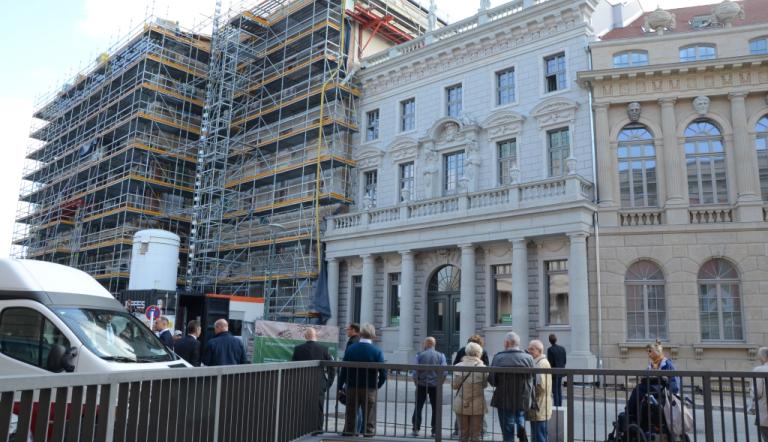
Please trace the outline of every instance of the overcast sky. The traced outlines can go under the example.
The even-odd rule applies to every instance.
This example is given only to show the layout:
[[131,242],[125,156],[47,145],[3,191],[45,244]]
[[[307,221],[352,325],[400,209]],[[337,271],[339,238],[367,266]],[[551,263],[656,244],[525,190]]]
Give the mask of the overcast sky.
[[[150,14],[178,20],[186,27],[194,27],[204,23],[213,13],[216,0],[65,0],[34,0],[30,1],[4,1],[3,13],[0,18],[0,131],[4,155],[0,164],[0,258],[9,253],[24,162],[23,158],[29,144],[28,136],[32,123],[31,113],[40,99],[55,90],[116,43]],[[476,13],[480,1],[437,0],[438,15],[451,23]],[[714,3],[718,0],[641,0],[644,9],[685,7],[690,5]],[[253,5],[254,1],[223,0],[224,9],[242,9],[241,5]],[[503,4],[506,0],[492,0],[492,6]],[[422,4],[428,5],[429,0],[422,0]]]

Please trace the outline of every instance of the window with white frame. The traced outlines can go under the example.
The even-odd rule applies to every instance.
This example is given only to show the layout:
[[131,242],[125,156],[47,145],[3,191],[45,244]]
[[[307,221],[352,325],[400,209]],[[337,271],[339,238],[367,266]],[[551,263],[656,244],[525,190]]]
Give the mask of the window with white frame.
[[493,290],[494,322],[497,324],[512,325],[512,283],[511,264],[505,264],[492,266]]
[[721,258],[715,258],[705,263],[700,269],[698,275],[701,339],[707,341],[715,340],[726,341],[743,341],[742,309],[740,295],[740,285],[738,272],[730,262]]
[[649,61],[648,52],[644,50],[630,50],[614,54],[613,59],[613,68],[621,68],[637,66],[643,66],[648,65]]
[[414,186],[414,162],[408,162],[399,164],[399,201],[404,202],[413,198]]
[[401,121],[400,122],[400,130],[404,132],[414,130],[415,128],[416,114],[415,116],[416,107],[415,98],[410,98],[400,102]]
[[763,37],[757,38],[750,41],[749,44],[750,53],[753,55],[763,55],[768,54],[768,35]]
[[457,118],[461,115],[462,109],[462,84],[458,84],[446,88],[446,115],[452,117]]
[[697,44],[688,46],[680,48],[679,53],[681,62],[688,62],[702,60],[707,60],[716,58],[716,49],[715,45],[707,44]]
[[376,207],[377,191],[377,170],[372,170],[364,172],[364,180],[365,184],[364,191],[364,198],[367,204],[368,204],[372,207]]
[[445,195],[455,194],[460,189],[460,181],[464,175],[465,151],[459,151],[444,155],[443,167],[444,183],[443,189]]
[[653,137],[646,127],[640,124],[631,124],[624,127],[618,137],[618,147],[617,152],[621,202],[621,206],[625,208],[652,207],[657,205],[657,190],[656,157]]
[[763,201],[768,201],[768,115],[762,117],[755,126],[756,138],[756,145],[758,161],[758,167],[761,190]]
[[517,167],[517,159],[516,138],[506,140],[497,142],[499,173],[499,185],[504,185],[511,184],[512,180],[511,179],[510,171],[513,167]]
[[689,200],[691,205],[716,204],[724,204],[728,202],[727,193],[727,186],[726,163],[723,138],[718,127],[708,120],[702,119],[693,122],[685,129],[685,149],[689,195]]
[[625,276],[627,326],[627,340],[642,340],[646,341],[658,339],[667,339],[666,311],[664,276],[660,268],[654,262],[643,260],[630,265]]
[[362,287],[362,275],[354,275],[351,282],[352,288],[352,296],[350,310],[351,322],[360,323],[361,315]]
[[389,326],[399,326],[400,310],[400,297],[401,277],[401,273],[388,273],[388,280],[389,312]]
[[496,105],[504,105],[512,103],[516,101],[515,92],[515,72],[514,68],[509,68],[496,73]]
[[547,131],[548,154],[549,174],[552,177],[566,175],[566,161],[570,154],[569,137],[569,128],[561,128]]
[[545,261],[545,279],[546,325],[567,325],[569,322],[569,285],[568,264],[568,260],[555,260],[551,261]]
[[545,70],[545,82],[546,92],[552,92],[564,89],[566,89],[567,85],[566,70],[565,55],[564,53],[560,53],[544,58]]
[[366,113],[366,141],[371,141],[375,140],[379,138],[379,109],[375,109]]

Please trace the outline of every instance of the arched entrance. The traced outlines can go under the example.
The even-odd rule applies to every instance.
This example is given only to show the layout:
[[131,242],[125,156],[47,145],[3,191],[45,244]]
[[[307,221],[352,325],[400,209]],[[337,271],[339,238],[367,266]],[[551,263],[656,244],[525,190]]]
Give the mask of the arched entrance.
[[428,301],[427,311],[428,317],[427,334],[436,338],[438,351],[445,353],[447,357],[460,348],[459,336],[460,322],[460,283],[461,273],[458,267],[451,265],[445,265],[437,270],[433,275],[428,284]]

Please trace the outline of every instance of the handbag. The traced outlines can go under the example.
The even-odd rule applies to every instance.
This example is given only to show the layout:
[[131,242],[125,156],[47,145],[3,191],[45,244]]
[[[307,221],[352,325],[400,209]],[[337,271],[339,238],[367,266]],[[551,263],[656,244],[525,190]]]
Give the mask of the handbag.
[[346,405],[347,403],[347,397],[345,389],[339,389],[337,392],[337,399],[341,404]]
[[669,428],[674,436],[679,437],[693,431],[693,414],[691,408],[678,396],[664,388],[665,399],[664,408],[664,417]]

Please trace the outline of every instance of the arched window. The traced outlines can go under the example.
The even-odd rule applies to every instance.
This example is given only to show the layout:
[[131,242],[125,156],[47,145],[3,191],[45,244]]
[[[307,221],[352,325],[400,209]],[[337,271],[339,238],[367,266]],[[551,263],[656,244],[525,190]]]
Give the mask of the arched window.
[[632,340],[640,340],[667,339],[667,334],[665,293],[664,286],[664,276],[660,268],[651,261],[644,260],[637,262],[630,266],[625,276],[627,327],[627,339]]
[[428,290],[435,293],[440,292],[456,292],[460,291],[460,268],[450,265],[446,265],[439,269],[433,276],[430,281]]
[[768,201],[768,116],[763,116],[758,122],[755,129],[756,133],[756,145],[758,160],[758,166],[762,196],[763,201]]
[[624,127],[618,137],[618,161],[621,201],[621,206],[629,208],[655,206],[657,205],[657,183],[655,147],[653,141],[653,137],[644,125],[632,124]]
[[636,66],[643,66],[648,65],[649,59],[647,50],[630,50],[628,51],[620,52],[613,55],[613,68],[620,68]]
[[714,340],[737,341],[743,340],[742,313],[741,308],[739,274],[732,264],[724,259],[716,258],[705,263],[700,269],[698,275],[701,334],[702,340]]
[[716,58],[716,49],[715,45],[709,44],[695,44],[693,45],[687,46],[680,48],[679,53],[681,62],[686,62],[712,59]]
[[685,130],[685,148],[690,205],[715,204],[722,204],[727,203],[726,165],[723,138],[718,127],[707,119],[693,121]]

